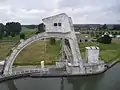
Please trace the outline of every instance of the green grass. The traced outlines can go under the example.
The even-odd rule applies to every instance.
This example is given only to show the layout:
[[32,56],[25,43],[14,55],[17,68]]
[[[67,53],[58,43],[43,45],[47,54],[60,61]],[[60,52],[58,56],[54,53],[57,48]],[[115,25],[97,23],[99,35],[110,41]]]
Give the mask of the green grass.
[[13,47],[16,42],[4,42],[0,43],[0,60],[3,60],[7,55],[10,49]]
[[81,54],[84,59],[85,57],[85,47],[88,46],[96,46],[100,47],[100,56],[101,60],[105,61],[105,62],[114,60],[120,57],[120,42],[119,44],[120,40],[112,40],[114,41],[110,44],[106,44],[96,43],[95,42],[93,43],[87,42],[89,43],[80,43],[79,47],[80,45],[80,48]]
[[27,47],[21,52],[20,53],[17,57],[14,64],[17,65],[40,65],[40,61],[44,60],[45,62],[45,64],[52,64],[56,63],[51,61],[53,61],[58,60],[60,49],[60,42],[58,41],[57,40],[56,45],[50,45],[48,41],[44,42],[46,41],[38,40],[40,41],[37,41],[33,43]]
[[[21,52],[20,53],[16,59],[14,64],[25,65],[27,64],[32,65],[36,65],[34,64],[40,65],[40,61],[43,60],[45,61],[45,64],[53,64],[52,60],[53,61],[54,61],[58,59],[60,50],[60,43],[61,42],[57,41],[56,45],[51,45],[47,42],[43,41],[39,40],[41,41],[36,41],[36,42],[32,44],[27,47]],[[100,47],[100,56],[101,60],[104,60],[105,62],[117,59],[119,56],[120,58],[120,39],[114,39],[112,42],[112,44],[103,44],[94,42],[90,43],[91,42],[84,43],[80,43],[80,50],[83,58],[85,58],[85,47],[88,46],[96,46],[96,45]],[[0,41],[0,58],[1,60],[5,58],[6,58],[7,55],[11,48],[20,40],[19,35],[18,36],[12,37],[5,37],[1,40]],[[22,28],[22,32],[20,33],[25,33],[27,39],[28,38],[32,36],[35,35],[37,29],[32,29]]]
[[[5,59],[11,48],[18,42],[19,42],[20,38],[20,36],[18,35],[14,37],[9,37],[11,36],[7,37],[3,37],[3,39],[0,39],[0,60],[1,60]],[[22,29],[21,33],[25,33],[27,39],[28,38],[32,36],[35,35],[37,29],[32,29],[22,28]]]
[[28,38],[32,36],[35,35],[35,34],[37,30],[37,28],[33,29],[30,29],[23,27],[21,33],[24,33],[27,39]]

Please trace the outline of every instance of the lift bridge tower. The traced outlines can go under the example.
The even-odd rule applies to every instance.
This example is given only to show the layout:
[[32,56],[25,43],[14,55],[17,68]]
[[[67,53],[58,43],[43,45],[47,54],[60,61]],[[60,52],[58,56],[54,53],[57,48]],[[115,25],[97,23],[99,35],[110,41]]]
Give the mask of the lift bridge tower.
[[[69,45],[70,47],[68,47],[64,45],[62,45],[64,49],[65,50],[69,52],[67,53],[70,54],[71,52],[72,57],[70,61],[71,62],[67,62],[70,60],[67,60],[66,63],[66,67],[67,71],[72,73],[73,74],[81,73],[84,72],[83,67],[83,63],[80,52],[78,44],[75,33],[71,17],[70,17],[66,14],[64,13],[63,13],[53,16],[48,17],[43,19],[42,20],[45,25],[45,29],[46,33],[49,37],[50,34],[50,36],[52,35],[54,37],[59,37],[63,36],[62,37],[63,42],[66,38],[69,42]],[[68,59],[69,59],[69,55],[68,55]],[[69,50],[67,49],[69,48]]]

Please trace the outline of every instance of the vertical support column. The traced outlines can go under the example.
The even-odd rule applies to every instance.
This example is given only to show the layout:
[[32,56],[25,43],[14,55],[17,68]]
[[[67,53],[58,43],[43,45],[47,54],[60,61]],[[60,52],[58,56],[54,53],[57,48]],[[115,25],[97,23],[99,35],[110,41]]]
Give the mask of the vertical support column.
[[41,61],[41,68],[44,72],[44,61]]
[[64,44],[64,39],[61,40],[62,54],[62,59],[65,59],[64,48],[65,47],[63,47],[65,43]]

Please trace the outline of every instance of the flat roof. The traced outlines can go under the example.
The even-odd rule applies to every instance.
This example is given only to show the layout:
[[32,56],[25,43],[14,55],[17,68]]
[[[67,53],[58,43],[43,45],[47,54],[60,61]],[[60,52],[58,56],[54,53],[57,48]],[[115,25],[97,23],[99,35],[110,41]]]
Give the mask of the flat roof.
[[88,47],[84,47],[87,49],[99,49],[99,47],[95,46],[92,46]]

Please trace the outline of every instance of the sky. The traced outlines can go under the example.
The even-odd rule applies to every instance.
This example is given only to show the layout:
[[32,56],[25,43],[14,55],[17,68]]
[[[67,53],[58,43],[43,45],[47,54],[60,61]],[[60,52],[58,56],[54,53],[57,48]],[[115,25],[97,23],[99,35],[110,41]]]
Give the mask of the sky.
[[22,24],[38,24],[42,22],[41,19],[49,16],[54,15],[61,13],[65,13],[72,17],[73,23],[78,24],[92,24],[90,23],[97,24],[119,24],[120,22],[120,0],[0,0],[0,22],[5,24],[6,22],[13,21],[19,22]]

